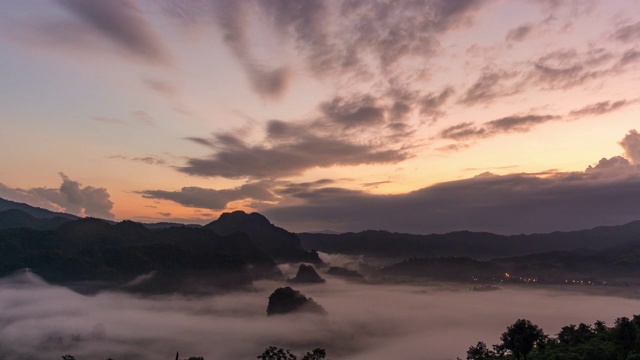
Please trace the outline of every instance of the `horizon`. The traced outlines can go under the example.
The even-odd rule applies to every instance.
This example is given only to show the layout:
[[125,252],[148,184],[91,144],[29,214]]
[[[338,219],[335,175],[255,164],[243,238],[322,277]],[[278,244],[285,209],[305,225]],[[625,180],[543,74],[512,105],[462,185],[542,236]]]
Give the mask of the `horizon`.
[[25,2],[13,0],[0,3],[0,64],[3,68],[0,151],[0,197],[51,210],[112,220],[206,224],[235,209],[263,214],[275,224],[293,232],[328,230],[342,232],[382,229],[386,231],[423,234],[468,230],[501,234],[542,233],[625,224],[640,219],[640,163],[640,95],[640,3],[631,0],[568,2],[544,1],[463,1],[389,2],[308,1],[279,6],[278,2],[188,2],[129,0],[114,2],[70,0]]
[[[482,233],[477,231],[465,230],[456,230],[447,232],[435,233],[415,233],[392,231],[380,228],[372,228],[355,231],[349,231],[341,232],[329,229],[315,230],[293,231],[272,222],[269,218],[258,212],[246,212],[243,210],[234,210],[233,212],[241,212],[247,215],[254,213],[258,214],[264,217],[273,225],[295,234],[311,234],[338,235],[352,233],[368,232],[369,231],[422,236],[439,235],[443,235],[461,232]],[[95,219],[109,222],[118,223],[128,221],[139,223],[144,225],[165,224],[172,224],[184,226],[205,226],[220,219],[225,214],[230,214],[231,212],[223,212],[219,217],[200,224],[196,223],[184,223],[168,221],[147,222],[130,219],[125,219],[111,220],[98,217],[85,216],[81,216],[76,219]],[[558,233],[588,231],[600,228],[613,227],[620,227],[629,225],[633,223],[640,222],[640,219],[623,223],[610,225],[597,225],[592,227],[561,231],[556,230],[545,233],[514,233],[508,234],[496,232],[487,232],[495,235],[508,237],[513,236],[525,236],[540,235]],[[17,210],[29,215],[34,216],[20,209],[12,208],[5,210],[0,210],[1,211]],[[37,209],[50,210],[28,205]],[[58,214],[68,215],[72,214],[62,212]],[[29,204],[17,202],[15,202],[19,204]],[[7,200],[0,197],[0,200]]]

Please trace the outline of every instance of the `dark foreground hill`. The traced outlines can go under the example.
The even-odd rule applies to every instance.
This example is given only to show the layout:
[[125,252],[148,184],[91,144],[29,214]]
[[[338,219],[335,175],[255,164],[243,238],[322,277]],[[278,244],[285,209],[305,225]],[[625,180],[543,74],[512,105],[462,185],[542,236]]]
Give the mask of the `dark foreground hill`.
[[0,198],[0,211],[11,210],[20,210],[30,215],[35,218],[41,219],[50,218],[60,217],[65,218],[72,220],[79,218],[74,215],[69,214],[60,212],[55,212],[41,208],[35,207],[24,203],[16,202]]
[[247,235],[238,232],[224,237],[204,228],[176,227],[153,231],[140,224],[128,220],[114,225],[99,219],[85,218],[66,222],[54,230],[37,230],[25,228],[13,228],[0,230],[0,276],[4,276],[21,269],[28,268],[49,282],[63,285],[89,292],[102,289],[119,288],[125,290],[159,293],[176,292],[207,292],[249,286],[254,279],[270,278],[282,279],[282,275],[272,258],[254,245]]
[[311,251],[306,251],[301,245],[299,237],[295,234],[274,225],[265,217],[258,213],[252,213],[248,214],[242,211],[236,211],[231,213],[224,213],[216,220],[204,226],[206,228],[220,235],[226,236],[236,232],[241,232],[247,234],[254,244],[278,262],[305,262],[318,263],[321,262],[316,252]]

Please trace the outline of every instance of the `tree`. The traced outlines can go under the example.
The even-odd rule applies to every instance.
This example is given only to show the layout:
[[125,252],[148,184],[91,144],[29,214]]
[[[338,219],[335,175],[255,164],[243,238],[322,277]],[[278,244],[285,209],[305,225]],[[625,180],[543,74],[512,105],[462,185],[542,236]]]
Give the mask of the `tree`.
[[626,358],[633,349],[637,348],[637,342],[639,338],[638,329],[634,323],[628,317],[622,317],[615,320],[615,326],[612,331],[613,341],[618,351],[622,354],[622,358]]
[[486,360],[495,358],[496,353],[488,349],[486,343],[479,341],[476,346],[472,346],[468,349],[467,354],[467,360]]
[[256,358],[263,360],[297,360],[297,357],[295,355],[291,354],[290,350],[286,350],[272,346],[270,346],[260,355]]
[[506,350],[508,350],[518,359],[522,357],[526,360],[528,355],[537,343],[545,338],[543,331],[538,326],[533,324],[531,321],[523,319],[518,319],[514,324],[508,327],[506,332],[502,334],[501,338],[502,344]]
[[326,355],[326,351],[325,350],[320,348],[315,348],[312,352],[308,352],[303,356],[302,360],[320,360],[325,359]]

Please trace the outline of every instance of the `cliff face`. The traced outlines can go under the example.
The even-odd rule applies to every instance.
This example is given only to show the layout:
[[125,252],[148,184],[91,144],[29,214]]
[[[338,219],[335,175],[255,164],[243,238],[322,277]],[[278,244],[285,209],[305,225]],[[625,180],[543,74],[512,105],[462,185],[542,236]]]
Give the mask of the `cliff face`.
[[295,277],[289,280],[289,282],[294,283],[324,283],[325,281],[315,270],[313,266],[309,265],[301,264]]
[[308,298],[298,291],[291,288],[291,287],[277,288],[269,297],[269,301],[267,309],[267,315],[271,316],[274,315],[280,315],[297,312],[307,312],[319,314],[326,314],[326,310],[321,306],[315,302],[312,298]]
[[220,235],[226,236],[238,232],[245,233],[257,247],[278,262],[303,262],[320,263],[321,261],[315,252],[309,252],[303,249],[297,235],[274,225],[265,217],[258,213],[254,213],[248,214],[242,211],[237,211],[230,213],[223,213],[219,219],[205,225],[205,227]]

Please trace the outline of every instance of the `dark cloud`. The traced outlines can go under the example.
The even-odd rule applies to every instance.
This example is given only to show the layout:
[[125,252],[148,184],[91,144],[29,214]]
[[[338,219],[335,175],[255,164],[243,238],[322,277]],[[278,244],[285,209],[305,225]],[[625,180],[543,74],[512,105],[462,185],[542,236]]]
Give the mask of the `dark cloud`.
[[140,10],[133,1],[127,0],[104,1],[98,0],[59,0],[59,3],[69,10],[93,30],[101,34],[131,54],[150,62],[163,64],[170,63],[170,56],[159,38],[148,23],[144,19]]
[[517,86],[509,82],[519,75],[515,72],[510,72],[499,70],[493,70],[485,69],[475,83],[468,88],[461,97],[460,102],[466,105],[474,105],[480,103],[488,103],[498,98],[515,94],[520,91]]
[[312,182],[308,182],[298,183],[289,182],[282,184],[275,189],[275,192],[280,195],[291,195],[299,193],[307,192],[311,190],[315,189],[329,185],[334,184],[337,180],[329,179],[321,179]]
[[160,157],[156,156],[148,156],[132,157],[124,155],[118,154],[120,155],[114,155],[109,157],[109,158],[114,159],[119,159],[124,160],[135,161],[145,163],[149,165],[166,165],[167,161],[164,159]]
[[611,74],[616,70],[610,62],[616,58],[609,50],[602,48],[592,48],[584,52],[579,52],[574,49],[565,49],[553,51],[543,55],[533,62],[533,67],[528,74],[528,81],[549,89],[568,89],[585,83],[591,80],[598,79]]
[[533,127],[542,123],[561,118],[559,116],[551,115],[529,115],[519,116],[515,115],[491,121],[484,124],[485,128],[488,129],[488,133],[493,134],[511,132],[527,132]]
[[509,30],[505,37],[505,41],[515,42],[519,42],[525,40],[531,33],[534,28],[534,24],[525,24]]
[[[193,19],[203,16],[212,16],[221,32],[224,43],[227,45],[239,63],[244,69],[253,88],[259,95],[274,98],[281,96],[287,89],[290,79],[290,72],[288,67],[282,65],[273,67],[255,60],[251,47],[251,40],[248,30],[250,26],[251,17],[249,13],[256,10],[254,6],[248,2],[223,0],[212,2],[204,9],[202,4],[196,2],[191,11],[195,11],[189,16]],[[182,3],[182,14],[186,13],[189,9]]]
[[620,59],[617,64],[618,67],[622,67],[622,68],[640,61],[640,51],[634,49],[630,49],[624,53]]
[[[352,127],[369,126],[381,123],[385,120],[385,113],[384,109],[377,105],[376,99],[370,95],[357,95],[347,99],[341,97],[337,97],[327,102],[322,103],[320,106],[322,113],[329,119],[348,128]],[[403,105],[408,109],[408,105]]]
[[452,143],[454,144],[450,144],[436,148],[436,150],[443,152],[457,152],[465,149],[470,147],[470,145],[465,143]]
[[41,207],[55,211],[62,211],[76,215],[112,219],[116,216],[111,212],[114,203],[110,200],[110,195],[106,188],[96,188],[92,186],[87,186],[83,187],[79,182],[72,180],[64,174],[60,173],[62,183],[58,189],[42,187],[29,189],[10,188],[4,185],[0,184],[0,197],[15,201],[24,202],[31,205]]
[[452,87],[447,87],[439,93],[430,93],[423,96],[419,99],[419,110],[421,115],[428,117],[433,121],[435,121],[442,116],[444,116],[445,112],[442,109],[446,103],[449,98],[453,95],[455,91]]
[[626,100],[620,100],[615,102],[609,101],[603,101],[588,105],[579,109],[573,110],[569,113],[569,116],[576,117],[591,116],[595,116],[604,114],[615,111],[629,105],[634,102]]
[[406,1],[389,3],[385,1],[351,1],[329,2],[318,0],[299,1],[281,0],[253,1],[222,1],[178,3],[167,1],[163,7],[168,14],[189,26],[215,24],[220,31],[223,40],[244,70],[257,93],[264,96],[277,97],[286,91],[290,76],[290,59],[271,55],[280,53],[278,49],[271,50],[268,56],[260,56],[260,50],[255,45],[257,36],[249,31],[256,22],[266,26],[263,30],[273,32],[280,40],[272,46],[285,46],[293,44],[296,52],[304,61],[304,66],[313,74],[321,78],[329,76],[347,76],[377,73],[385,77],[392,77],[403,60],[409,58],[427,59],[439,49],[439,37],[448,31],[468,24],[477,10],[487,2],[466,0],[458,1]]
[[553,120],[560,119],[560,116],[550,115],[514,115],[490,121],[485,123],[480,126],[475,125],[469,122],[460,123],[446,128],[440,132],[440,138],[459,141],[470,140],[494,136],[501,133],[520,132],[526,132],[538,125]]
[[477,127],[472,123],[468,122],[464,122],[446,128],[440,132],[440,137],[444,139],[457,140],[466,140],[472,138],[479,138],[484,137],[488,135],[485,129]]
[[236,188],[219,190],[196,187],[184,187],[179,191],[149,190],[137,192],[145,198],[150,199],[156,199],[169,200],[188,207],[215,210],[222,210],[226,208],[228,203],[239,200],[251,200],[258,203],[278,200],[277,196],[270,191],[267,187],[259,183],[248,183]]
[[604,170],[614,168],[630,168],[630,162],[626,158],[619,156],[615,156],[609,159],[603,158],[594,166],[589,166],[585,171],[593,171]]
[[410,193],[397,195],[375,195],[364,192],[337,188],[323,188],[297,194],[296,198],[305,200],[305,204],[266,209],[262,212],[276,223],[298,230],[302,227],[315,228],[329,228],[342,231],[352,231],[372,229],[418,233],[445,232],[459,230],[487,231],[509,234],[581,229],[601,225],[621,224],[640,218],[640,205],[636,200],[640,195],[640,171],[635,167],[623,167],[629,171],[620,174],[617,169],[610,168],[608,172],[614,172],[617,176],[605,176],[600,172],[555,173],[538,175],[528,174],[516,174],[499,176],[488,173],[474,178],[437,184]]
[[393,182],[386,180],[388,181],[384,181],[370,182],[361,184],[361,186],[366,187],[372,187],[374,188],[379,186],[380,185],[388,184]]
[[236,138],[223,141],[219,138],[210,141],[218,147],[218,151],[207,158],[190,158],[185,166],[178,169],[183,172],[191,175],[233,178],[275,178],[287,176],[298,175],[309,169],[316,167],[324,167],[369,164],[381,164],[396,163],[409,158],[410,154],[403,150],[391,149],[381,149],[374,145],[351,142],[347,140],[318,137],[311,134],[300,133],[295,137],[289,138],[289,141],[270,144],[262,143],[250,145]]
[[635,41],[640,39],[640,21],[633,24],[622,26],[617,29],[612,35],[612,38],[622,42],[630,42]]
[[164,217],[170,217],[172,214],[169,212],[160,212],[156,213]]
[[632,163],[640,165],[640,133],[633,129],[621,140],[620,144],[623,148],[627,157]]
[[186,137],[185,139],[204,146],[211,147],[213,146],[213,142],[211,140],[203,138],[197,137]]

